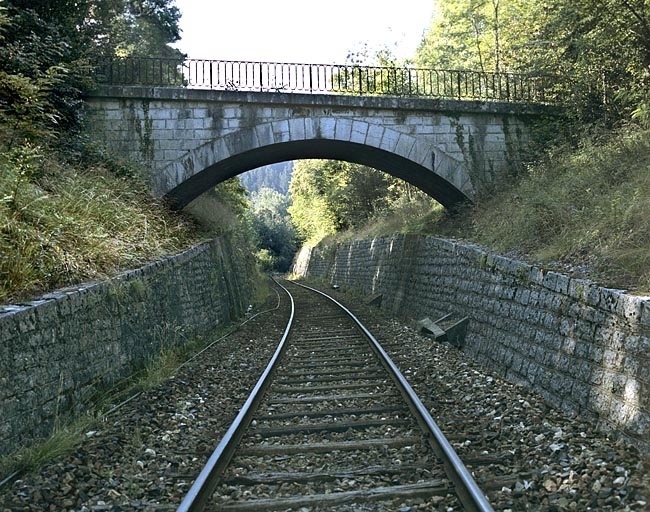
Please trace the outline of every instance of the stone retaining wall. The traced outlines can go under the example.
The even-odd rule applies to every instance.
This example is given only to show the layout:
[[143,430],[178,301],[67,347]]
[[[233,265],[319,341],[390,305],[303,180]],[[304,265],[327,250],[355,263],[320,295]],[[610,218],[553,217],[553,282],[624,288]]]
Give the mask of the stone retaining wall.
[[18,447],[30,444],[35,438],[50,435],[57,419],[65,414],[83,412],[107,386],[141,368],[166,345],[182,343],[187,339],[210,331],[242,315],[249,298],[249,289],[241,261],[227,242],[218,239],[190,249],[176,256],[162,259],[108,281],[60,290],[25,304],[0,307],[0,454],[6,454]]
[[474,246],[430,237],[408,235],[388,238],[344,243],[334,249],[303,249],[293,271],[300,275],[326,278],[329,282],[352,287],[369,294],[383,293],[382,306],[401,316],[416,319],[428,317],[434,320],[447,313],[470,317],[469,332],[463,349],[474,358],[510,380],[531,387],[552,403],[590,419],[602,429],[616,431],[637,442],[644,452],[650,453],[650,297],[628,295],[619,290],[603,288],[587,280],[577,279],[490,253]]

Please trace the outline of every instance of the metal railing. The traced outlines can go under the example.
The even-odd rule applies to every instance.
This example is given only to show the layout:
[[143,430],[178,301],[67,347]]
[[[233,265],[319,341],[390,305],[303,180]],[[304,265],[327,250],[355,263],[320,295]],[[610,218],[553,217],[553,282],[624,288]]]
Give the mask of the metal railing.
[[416,68],[345,65],[229,61],[193,59],[136,58],[113,59],[100,60],[96,66],[96,79],[100,84],[195,88],[241,91],[397,96],[402,97],[425,97],[470,100],[545,103],[551,102],[547,90],[548,80],[544,77],[510,73],[495,73],[459,70],[443,70]]

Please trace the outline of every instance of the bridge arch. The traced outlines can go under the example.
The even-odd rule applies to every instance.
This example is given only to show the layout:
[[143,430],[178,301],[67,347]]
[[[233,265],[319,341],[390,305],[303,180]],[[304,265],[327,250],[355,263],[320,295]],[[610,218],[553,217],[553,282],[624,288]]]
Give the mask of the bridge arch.
[[[172,163],[154,177],[154,189],[169,200],[177,208],[181,208],[215,185],[241,173],[266,165],[284,161],[303,159],[323,159],[340,160],[370,166],[404,180],[417,187],[448,208],[470,199],[463,189],[471,189],[471,181],[462,170],[462,162],[455,161],[436,148],[422,142],[416,137],[381,125],[365,121],[336,118],[295,117],[284,120],[262,123],[234,131],[189,151],[187,156]],[[448,180],[435,172],[436,164],[439,169],[444,167],[455,182]]]
[[220,181],[260,166],[286,160],[309,158],[339,159],[371,166],[406,180],[449,207],[498,186],[510,176],[510,170],[517,167],[528,143],[529,124],[546,112],[543,106],[495,102],[383,96],[360,96],[191,89],[186,88],[131,86],[99,86],[86,100],[87,132],[116,156],[140,162],[148,171],[152,190],[156,196],[166,196],[179,207]]

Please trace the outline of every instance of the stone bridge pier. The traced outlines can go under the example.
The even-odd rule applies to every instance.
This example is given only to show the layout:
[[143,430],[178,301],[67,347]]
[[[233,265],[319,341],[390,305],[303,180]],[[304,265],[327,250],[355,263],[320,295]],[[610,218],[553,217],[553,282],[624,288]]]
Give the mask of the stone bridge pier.
[[379,96],[356,96],[163,88],[136,86],[102,86],[86,98],[86,117],[88,134],[118,156],[141,162],[149,172],[152,191],[158,196],[166,196],[179,209],[219,182],[260,166],[288,160],[315,158],[342,160],[372,166],[415,185],[447,207],[469,200],[504,183],[518,167],[527,149],[530,125],[544,113],[544,106],[525,104]]

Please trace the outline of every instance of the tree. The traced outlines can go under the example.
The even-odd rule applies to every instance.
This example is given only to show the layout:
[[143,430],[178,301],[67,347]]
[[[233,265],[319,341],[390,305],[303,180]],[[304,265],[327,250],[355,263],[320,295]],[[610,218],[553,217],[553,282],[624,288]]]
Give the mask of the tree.
[[287,209],[301,238],[307,242],[314,243],[336,232],[338,228],[334,213],[329,206],[326,183],[319,160],[301,160],[295,163],[289,189],[292,205]]
[[[76,126],[81,102],[81,89],[90,71],[80,62],[78,50],[74,46],[77,41],[73,34],[66,33],[67,23],[48,23],[33,9],[23,9],[11,4],[1,4],[5,18],[0,36],[3,50],[0,54],[0,119],[5,127],[5,143],[9,148],[18,141],[38,139],[40,143],[48,143],[57,139],[61,133],[72,129]],[[63,1],[62,7],[69,7]]]
[[420,66],[447,69],[466,69],[485,72],[521,71],[518,58],[527,45],[536,45],[535,39],[539,31],[538,26],[545,10],[544,4],[525,0],[441,0],[421,44],[416,53],[415,61]]
[[11,145],[17,141],[38,139],[40,143],[51,143],[60,139],[62,133],[69,134],[78,128],[82,94],[92,83],[92,65],[98,56],[127,56],[136,55],[178,57],[181,53],[167,45],[180,37],[178,25],[180,10],[170,4],[172,0],[38,0],[12,0],[8,2],[0,0],[2,18],[0,22],[0,41],[4,50],[0,53],[0,120],[9,130],[4,134],[5,144]]
[[181,52],[170,47],[169,44],[178,41],[180,37],[179,21],[181,16],[179,9],[171,4],[173,0],[93,0],[92,15],[91,21],[86,24],[87,29],[92,33],[97,44],[95,52],[102,56],[133,57],[155,57],[178,58],[182,56]]
[[323,160],[303,160],[296,163],[290,187],[291,198],[293,203],[289,210],[295,225],[301,235],[311,243],[340,231],[361,226],[370,218],[388,205],[391,199],[390,187],[395,180],[383,172],[368,167],[343,161]]
[[650,83],[650,4],[645,0],[577,0],[572,2],[553,2],[554,14],[543,27],[543,38],[553,42],[551,50],[547,55],[549,64],[560,73],[572,77],[571,83],[566,85],[563,91],[571,100],[577,119],[585,121],[604,120],[610,124],[634,116],[648,120],[648,110]]
[[611,124],[632,117],[645,122],[650,121],[650,8],[647,0],[553,0],[546,2],[531,2],[523,0],[440,0],[437,11],[415,57],[416,64],[427,67],[471,69],[485,71],[515,72],[552,77],[547,83],[550,93],[563,102],[577,123],[601,121]]
[[298,247],[298,239],[296,230],[291,220],[288,210],[290,202],[288,197],[270,188],[263,187],[251,196],[251,213],[253,220],[253,228],[256,235],[257,248],[264,257],[259,259],[266,261],[268,265],[265,270],[275,270],[281,272],[288,271]]

